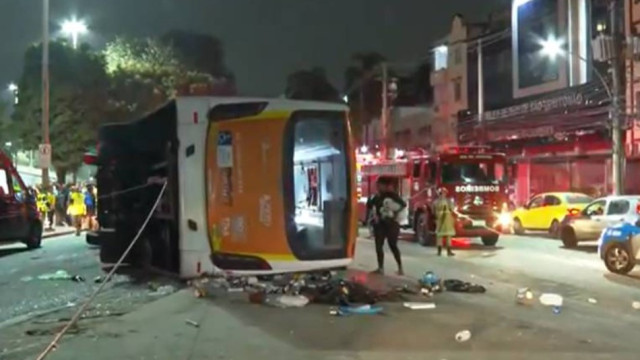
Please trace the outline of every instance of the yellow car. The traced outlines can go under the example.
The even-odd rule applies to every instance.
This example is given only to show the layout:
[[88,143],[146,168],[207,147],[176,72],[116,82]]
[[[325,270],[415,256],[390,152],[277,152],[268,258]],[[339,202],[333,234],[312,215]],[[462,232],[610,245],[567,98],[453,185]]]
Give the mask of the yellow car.
[[512,214],[514,232],[517,234],[522,234],[527,230],[544,230],[549,232],[553,236],[558,236],[560,224],[566,215],[576,215],[587,205],[594,200],[587,195],[581,193],[565,192],[554,192],[552,193],[544,193],[533,196],[526,205],[515,210]]

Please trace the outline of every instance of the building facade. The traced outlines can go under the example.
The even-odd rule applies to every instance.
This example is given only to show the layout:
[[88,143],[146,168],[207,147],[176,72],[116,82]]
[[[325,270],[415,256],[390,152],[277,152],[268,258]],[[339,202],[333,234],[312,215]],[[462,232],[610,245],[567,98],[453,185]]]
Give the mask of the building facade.
[[[510,10],[510,20],[488,28],[480,37],[483,41],[481,50],[482,60],[484,112],[479,118],[477,101],[458,113],[458,142],[463,144],[475,142],[479,137],[485,144],[508,154],[511,164],[509,171],[515,189],[514,200],[521,205],[536,193],[551,191],[578,191],[596,195],[608,193],[612,190],[611,177],[611,147],[609,126],[609,105],[607,64],[593,62],[591,40],[597,33],[607,29],[606,3],[588,0],[514,0]],[[478,99],[478,71],[468,76],[476,86],[470,86],[469,97]],[[468,69],[478,66],[478,52],[476,48],[468,63]],[[468,38],[469,44],[477,41]]]

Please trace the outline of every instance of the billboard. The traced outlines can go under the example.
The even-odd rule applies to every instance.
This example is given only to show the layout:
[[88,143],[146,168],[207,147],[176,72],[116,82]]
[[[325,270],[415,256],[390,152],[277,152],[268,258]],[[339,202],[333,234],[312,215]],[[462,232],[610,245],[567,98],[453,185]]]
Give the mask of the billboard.
[[541,52],[541,43],[550,39],[556,39],[560,41],[567,41],[567,0],[514,0],[512,4],[512,36],[513,62],[514,66],[513,79],[514,99],[538,94],[563,88],[568,85],[567,77],[567,58],[561,56],[549,57]]

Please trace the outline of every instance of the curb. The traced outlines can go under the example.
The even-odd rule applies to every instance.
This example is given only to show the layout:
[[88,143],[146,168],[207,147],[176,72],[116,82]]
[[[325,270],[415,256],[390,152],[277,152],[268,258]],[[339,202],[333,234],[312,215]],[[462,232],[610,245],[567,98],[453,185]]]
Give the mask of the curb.
[[60,236],[64,236],[68,235],[75,234],[75,230],[70,230],[66,231],[50,233],[44,233],[43,232],[42,239],[46,239]]

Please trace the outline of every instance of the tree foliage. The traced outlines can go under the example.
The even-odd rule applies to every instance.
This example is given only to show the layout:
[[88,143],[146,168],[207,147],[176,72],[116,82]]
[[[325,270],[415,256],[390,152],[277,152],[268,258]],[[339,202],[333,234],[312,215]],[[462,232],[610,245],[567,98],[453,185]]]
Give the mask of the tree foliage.
[[225,63],[223,46],[220,40],[210,35],[196,33],[177,30],[172,30],[161,37],[160,42],[173,50],[174,55],[181,64],[188,69],[211,76],[213,83],[213,92],[217,95],[236,95],[235,79],[233,74],[227,67]]
[[[50,137],[53,150],[52,160],[58,174],[58,178],[63,178],[68,171],[76,171],[82,163],[83,155],[88,146],[95,144],[96,138],[96,129],[109,113],[107,89],[109,82],[102,57],[85,45],[76,50],[64,42],[54,41],[49,44],[50,74]],[[11,134],[21,140],[21,147],[25,149],[36,149],[41,142],[42,90],[41,76],[42,44],[37,44],[28,48],[25,54],[23,68],[19,83],[20,99],[15,108],[14,118],[11,124]]]
[[285,92],[285,97],[298,100],[312,100],[332,102],[342,102],[339,92],[331,85],[326,76],[324,69],[317,67],[308,70],[301,70],[294,72],[288,76]]
[[380,114],[381,108],[381,83],[374,78],[380,74],[380,70],[379,66],[385,59],[382,55],[376,52],[358,52],[351,57],[352,63],[345,71],[345,84],[346,88],[345,93],[347,94],[351,111],[352,128],[357,139],[362,131],[362,126],[370,123],[372,119]]

